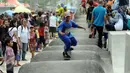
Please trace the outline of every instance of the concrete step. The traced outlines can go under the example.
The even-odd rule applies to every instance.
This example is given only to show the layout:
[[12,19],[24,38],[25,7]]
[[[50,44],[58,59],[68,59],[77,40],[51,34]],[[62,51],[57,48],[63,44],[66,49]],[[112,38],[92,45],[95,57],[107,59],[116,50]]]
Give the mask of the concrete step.
[[[79,38],[81,37],[77,38],[79,37],[76,38],[78,42],[78,45],[96,45],[97,44],[97,40],[95,39],[86,39],[89,37],[86,37],[82,38],[84,37]],[[49,44],[49,46],[58,45],[64,45],[62,41],[59,39],[57,39],[53,41]]]
[[35,63],[37,62],[35,62],[28,64],[23,65],[20,69],[19,72],[20,73],[105,73],[104,69],[102,67],[97,61],[88,60],[86,61],[80,60],[78,61],[54,61],[40,62]]
[[86,15],[82,14],[81,15],[77,15],[76,18],[77,19],[85,19],[86,17]]
[[[88,29],[86,30],[75,28],[73,29],[71,29],[70,32],[75,33],[85,34],[89,34],[89,30]],[[86,26],[86,28],[87,28],[87,27]]]
[[[62,56],[63,51],[61,50],[57,51],[44,51],[38,54],[33,58],[32,57],[31,62],[35,62],[46,61],[64,61],[63,54]],[[76,51],[72,51],[71,58],[71,60],[99,60],[100,58],[100,56],[98,55],[99,54],[93,51],[78,51],[74,50]]]
[[[95,45],[79,45],[75,47],[73,47],[75,51],[92,51],[98,53],[101,58],[104,59],[110,59],[108,60],[112,59],[110,57],[110,53],[107,51],[101,49]],[[64,46],[63,46],[57,45],[59,46],[49,46],[42,50],[45,51],[63,51]],[[110,62],[111,62],[111,61],[110,60]]]
[[[96,51],[101,50],[98,46],[94,45],[79,45],[75,47],[73,47],[75,51],[76,50],[83,50]],[[49,46],[42,50],[45,51],[50,51],[48,50],[53,51],[51,50],[55,51],[59,50],[63,50],[64,44],[63,46],[59,45],[54,46],[56,45],[52,46]]]

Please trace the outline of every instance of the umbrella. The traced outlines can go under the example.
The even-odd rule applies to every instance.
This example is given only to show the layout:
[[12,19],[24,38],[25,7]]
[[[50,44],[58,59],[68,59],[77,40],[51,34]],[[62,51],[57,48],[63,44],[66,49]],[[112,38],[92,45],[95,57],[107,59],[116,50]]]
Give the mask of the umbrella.
[[16,13],[24,12],[23,13],[25,12],[26,13],[32,13],[30,12],[32,11],[27,8],[23,6],[19,6],[15,8],[14,11]]
[[11,10],[8,10],[2,13],[5,13],[10,16],[14,16],[13,15],[15,12]]

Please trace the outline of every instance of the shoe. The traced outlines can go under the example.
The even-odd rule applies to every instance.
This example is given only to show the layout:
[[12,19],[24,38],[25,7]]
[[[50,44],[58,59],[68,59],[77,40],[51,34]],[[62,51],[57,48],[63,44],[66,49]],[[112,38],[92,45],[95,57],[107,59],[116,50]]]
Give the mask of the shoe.
[[19,64],[17,64],[17,66],[22,66]]
[[104,48],[107,48],[107,42],[104,43]]
[[22,66],[20,64],[16,64],[15,67]]
[[92,38],[92,34],[91,35],[90,33],[89,38]]
[[63,52],[63,56],[66,58],[71,58],[68,54],[67,52]]
[[69,50],[71,51],[75,49],[71,47]]
[[28,61],[26,59],[22,59],[22,61]]

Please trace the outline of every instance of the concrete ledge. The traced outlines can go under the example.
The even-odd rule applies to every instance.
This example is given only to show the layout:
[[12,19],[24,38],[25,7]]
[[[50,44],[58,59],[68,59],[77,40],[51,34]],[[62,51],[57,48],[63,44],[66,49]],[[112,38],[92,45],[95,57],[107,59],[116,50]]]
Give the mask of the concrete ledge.
[[127,31],[115,31],[113,32],[109,32],[109,39],[108,46],[109,44],[108,48],[109,46],[109,50],[111,54],[113,69],[114,73],[124,73],[125,65],[125,56],[126,50],[125,52],[126,42],[126,35]]
[[125,54],[125,72],[123,73],[130,73],[130,32],[127,32],[126,35],[126,41]]

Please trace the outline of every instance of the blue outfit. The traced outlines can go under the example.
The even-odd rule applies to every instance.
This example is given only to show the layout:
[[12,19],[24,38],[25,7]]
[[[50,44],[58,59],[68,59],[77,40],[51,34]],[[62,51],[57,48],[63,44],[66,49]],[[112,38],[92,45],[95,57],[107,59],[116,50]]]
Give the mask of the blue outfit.
[[107,13],[106,9],[102,6],[100,5],[95,8],[94,9],[92,13],[94,17],[94,25],[99,26],[104,26],[104,17]]
[[67,52],[70,48],[72,46],[76,46],[77,45],[77,41],[73,36],[71,33],[72,32],[68,32],[66,35],[62,36],[59,32],[60,31],[64,33],[66,33],[67,29],[68,29],[72,28],[70,27],[77,28],[78,26],[75,22],[71,21],[68,23],[67,23],[64,21],[62,21],[60,25],[59,25],[57,29],[59,37],[64,43],[65,44],[64,51],[65,52]]

